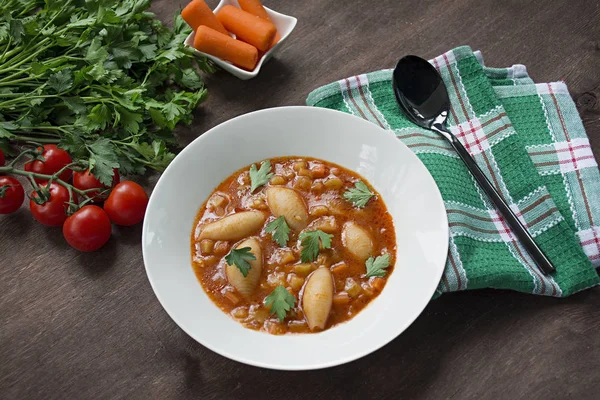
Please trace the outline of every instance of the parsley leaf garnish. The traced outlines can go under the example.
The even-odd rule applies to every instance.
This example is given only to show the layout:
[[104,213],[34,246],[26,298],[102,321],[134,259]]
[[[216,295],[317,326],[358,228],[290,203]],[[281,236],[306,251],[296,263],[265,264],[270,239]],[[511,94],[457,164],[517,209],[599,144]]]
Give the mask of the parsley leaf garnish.
[[22,37],[25,36],[25,27],[22,21],[17,19],[13,20],[10,20],[9,24],[10,34],[14,39],[14,43],[19,45],[22,41]]
[[110,186],[114,175],[114,168],[118,168],[120,166],[112,144],[108,138],[102,138],[87,146],[90,155],[89,162],[89,168],[96,178],[104,185]]
[[346,191],[343,195],[344,198],[350,202],[356,207],[363,208],[370,199],[372,197],[376,195],[372,192],[371,192],[367,185],[361,181],[355,182],[355,188],[351,188]]
[[286,316],[288,311],[294,306],[296,302],[296,298],[292,294],[287,291],[283,285],[278,285],[264,300],[264,305],[270,308],[270,313],[276,315],[279,321],[283,321]]
[[299,238],[301,241],[302,248],[301,253],[301,262],[310,262],[314,261],[317,257],[320,249],[320,245],[327,249],[331,247],[331,240],[333,236],[332,234],[328,234],[320,230],[317,230],[300,233]]
[[50,88],[54,89],[57,93],[61,93],[66,91],[72,87],[73,81],[72,76],[69,70],[62,70],[50,76],[47,83]]
[[251,247],[246,247],[238,249],[232,249],[229,254],[225,257],[225,261],[230,265],[235,265],[240,271],[245,278],[248,274],[251,267],[248,261],[256,260],[255,256],[251,251]]
[[275,242],[282,247],[286,246],[289,239],[289,235],[290,229],[282,215],[276,219],[268,223],[265,230],[268,234],[272,232],[272,237]]
[[92,130],[97,129],[104,129],[111,120],[112,119],[112,115],[111,111],[107,105],[103,104],[98,104],[93,107],[87,117],[89,121],[91,121],[89,128]]
[[274,174],[270,172],[271,168],[271,164],[269,160],[266,160],[260,167],[257,171],[256,163],[251,166],[249,171],[251,180],[251,192],[253,192],[259,187],[267,183]]
[[385,254],[385,255],[375,258],[371,256],[366,262],[366,268],[367,270],[366,277],[381,277],[385,276],[387,271],[385,270],[390,264],[390,259],[389,254]]

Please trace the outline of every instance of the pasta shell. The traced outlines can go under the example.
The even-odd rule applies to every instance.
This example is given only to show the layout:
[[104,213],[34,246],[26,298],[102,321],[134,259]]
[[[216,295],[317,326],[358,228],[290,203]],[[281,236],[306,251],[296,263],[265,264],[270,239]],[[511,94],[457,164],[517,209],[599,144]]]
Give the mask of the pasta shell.
[[245,278],[236,265],[226,265],[226,275],[229,282],[237,291],[245,297],[249,297],[255,290],[260,280],[262,269],[263,260],[262,249],[259,242],[256,238],[250,238],[243,241],[236,246],[236,249],[247,247],[250,247],[252,252],[256,258],[256,260],[248,261],[251,266],[246,277]]
[[284,217],[288,225],[294,230],[299,231],[305,228],[308,222],[308,215],[306,206],[298,193],[294,189],[279,187],[269,187],[266,192],[268,205],[273,215],[277,217],[282,216]]
[[260,228],[264,223],[266,219],[266,215],[262,212],[258,211],[244,211],[227,216],[217,221],[209,223],[203,227],[198,239],[205,239],[231,241],[241,239],[250,235]]
[[338,229],[338,225],[334,216],[325,216],[325,217],[321,217],[313,221],[308,225],[307,230],[308,231],[316,230],[320,230],[326,233],[335,233]]
[[349,222],[344,225],[342,232],[342,242],[344,246],[353,256],[362,262],[366,261],[373,253],[374,249],[374,244],[371,235],[364,229],[354,222]]
[[331,273],[328,268],[319,268],[310,275],[303,290],[302,299],[302,308],[310,330],[315,330],[315,328],[324,329],[332,306],[334,287]]

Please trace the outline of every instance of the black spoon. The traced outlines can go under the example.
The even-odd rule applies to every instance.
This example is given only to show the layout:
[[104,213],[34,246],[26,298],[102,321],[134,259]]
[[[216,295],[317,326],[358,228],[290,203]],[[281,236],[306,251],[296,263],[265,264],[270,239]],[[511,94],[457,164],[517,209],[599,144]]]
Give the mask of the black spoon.
[[401,58],[393,72],[393,87],[396,98],[401,108],[414,124],[435,131],[442,135],[453,147],[489,198],[506,220],[515,233],[517,238],[527,250],[540,269],[546,274],[556,271],[552,264],[537,245],[532,237],[468,152],[454,135],[445,126],[450,106],[449,97],[444,82],[435,68],[426,59],[411,55]]

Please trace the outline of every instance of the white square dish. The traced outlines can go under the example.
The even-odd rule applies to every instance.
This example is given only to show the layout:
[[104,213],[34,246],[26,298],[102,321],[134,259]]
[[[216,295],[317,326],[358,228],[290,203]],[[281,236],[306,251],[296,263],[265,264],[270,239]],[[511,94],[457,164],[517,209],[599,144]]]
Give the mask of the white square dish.
[[[265,7],[265,8],[271,20],[277,29],[281,38],[277,44],[276,44],[260,58],[254,70],[250,71],[237,67],[229,62],[208,54],[198,51],[193,47],[195,32],[192,32],[186,39],[184,44],[192,48],[195,53],[206,57],[213,61],[220,67],[240,79],[245,80],[251,79],[258,75],[263,64],[271,58],[274,53],[278,51],[296,26],[297,19],[291,16],[282,14]],[[215,14],[223,7],[227,5],[231,5],[239,8],[239,4],[237,0],[221,0],[217,7],[213,10]]]

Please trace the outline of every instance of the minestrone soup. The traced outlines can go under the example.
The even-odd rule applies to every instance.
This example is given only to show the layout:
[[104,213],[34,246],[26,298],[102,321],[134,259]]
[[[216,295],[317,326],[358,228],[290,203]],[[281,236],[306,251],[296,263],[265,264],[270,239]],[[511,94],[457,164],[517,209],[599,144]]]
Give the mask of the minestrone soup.
[[395,264],[396,242],[392,219],[382,199],[368,183],[356,173],[322,160],[302,157],[273,158],[239,170],[220,184],[202,206],[197,216],[191,238],[192,264],[197,278],[214,303],[246,327],[275,334],[319,332],[349,320],[359,312],[382,291]]

